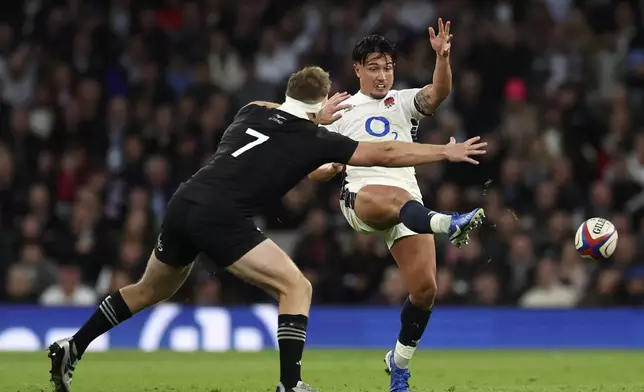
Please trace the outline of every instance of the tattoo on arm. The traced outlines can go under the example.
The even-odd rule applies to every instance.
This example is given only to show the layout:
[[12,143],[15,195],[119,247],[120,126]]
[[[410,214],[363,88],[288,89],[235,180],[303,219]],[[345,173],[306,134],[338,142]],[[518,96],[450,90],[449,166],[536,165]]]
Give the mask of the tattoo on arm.
[[435,110],[435,108],[429,93],[430,91],[430,87],[426,87],[417,92],[414,98],[414,104],[417,111],[426,116],[429,116],[433,114]]

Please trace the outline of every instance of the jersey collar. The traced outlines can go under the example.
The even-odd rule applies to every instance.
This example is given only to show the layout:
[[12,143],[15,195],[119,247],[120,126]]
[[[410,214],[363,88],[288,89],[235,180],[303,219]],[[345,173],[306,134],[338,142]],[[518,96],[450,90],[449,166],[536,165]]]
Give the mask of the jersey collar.
[[360,91],[359,91],[355,93],[354,97],[356,97],[359,101],[364,102],[368,102],[379,101],[379,99],[374,98],[365,94]]

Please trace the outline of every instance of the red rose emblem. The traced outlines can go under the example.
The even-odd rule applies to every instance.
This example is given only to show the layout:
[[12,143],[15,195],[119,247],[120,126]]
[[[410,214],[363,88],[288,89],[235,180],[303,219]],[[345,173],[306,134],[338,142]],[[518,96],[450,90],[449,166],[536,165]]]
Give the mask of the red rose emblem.
[[386,106],[390,106],[390,105],[394,104],[394,99],[393,97],[389,97],[385,99],[384,103]]

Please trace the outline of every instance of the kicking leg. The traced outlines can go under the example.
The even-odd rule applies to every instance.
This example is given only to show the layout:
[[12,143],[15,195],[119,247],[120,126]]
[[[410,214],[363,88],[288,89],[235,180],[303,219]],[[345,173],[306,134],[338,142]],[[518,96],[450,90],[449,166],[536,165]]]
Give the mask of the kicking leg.
[[70,392],[72,376],[78,361],[92,341],[147,307],[154,305],[172,296],[182,285],[189,274],[192,264],[185,267],[174,267],[159,261],[153,252],[150,258],[144,274],[140,281],[134,284],[123,288],[111,294],[104,300],[100,304],[94,313],[72,338],[62,339],[52,344],[48,349],[52,364],[51,371],[51,380],[54,384],[56,392]]
[[451,242],[457,246],[464,244],[467,240],[468,232],[481,224],[484,217],[484,212],[482,208],[478,208],[466,214],[443,214],[429,209],[419,202],[407,191],[399,187],[382,185],[367,185],[357,193],[355,201],[355,213],[363,222],[377,230],[386,230],[401,222],[414,232],[422,234],[447,234]]
[[431,315],[437,290],[436,279],[436,257],[434,239],[432,235],[414,235],[398,239],[391,248],[391,252],[398,265],[410,291],[410,295],[403,306],[401,313],[401,327],[395,348],[392,352],[388,353],[385,359],[388,371],[391,375],[390,392],[405,392],[409,391],[408,379],[410,378],[409,363],[425,330]]
[[248,282],[266,290],[279,298],[278,341],[280,353],[280,384],[277,388],[277,392],[300,392],[315,391],[301,381],[301,362],[305,343],[312,293],[312,287],[310,283],[287,255],[272,240],[265,240],[250,251],[228,268],[230,272]]

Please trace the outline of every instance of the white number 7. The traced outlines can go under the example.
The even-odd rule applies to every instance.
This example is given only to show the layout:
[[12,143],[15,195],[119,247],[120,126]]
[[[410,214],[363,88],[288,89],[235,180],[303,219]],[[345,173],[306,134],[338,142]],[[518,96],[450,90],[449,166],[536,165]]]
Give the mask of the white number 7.
[[246,145],[235,151],[231,154],[233,157],[237,157],[249,150],[267,141],[269,137],[252,129],[248,128],[245,133],[257,138],[257,140],[253,141]]

